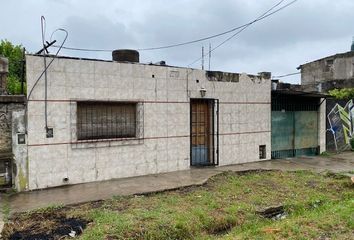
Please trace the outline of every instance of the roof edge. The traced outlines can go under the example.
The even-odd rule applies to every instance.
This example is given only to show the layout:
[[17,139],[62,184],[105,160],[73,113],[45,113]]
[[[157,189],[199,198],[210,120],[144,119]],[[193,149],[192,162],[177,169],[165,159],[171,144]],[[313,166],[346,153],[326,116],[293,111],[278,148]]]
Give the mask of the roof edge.
[[299,70],[303,67],[302,66],[316,62],[331,58],[339,58],[350,57],[354,57],[354,51],[349,51],[347,52],[334,54],[329,56],[325,57],[315,60],[302,64],[297,67],[297,70]]

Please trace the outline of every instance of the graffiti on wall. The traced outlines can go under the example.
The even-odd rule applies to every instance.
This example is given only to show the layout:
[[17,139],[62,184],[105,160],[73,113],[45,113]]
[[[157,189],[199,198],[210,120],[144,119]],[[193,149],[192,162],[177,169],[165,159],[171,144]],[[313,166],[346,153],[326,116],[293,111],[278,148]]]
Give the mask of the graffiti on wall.
[[330,125],[330,129],[329,129],[332,133],[334,138],[336,150],[341,151],[348,149],[350,146],[350,139],[354,137],[354,104],[353,100],[349,100],[344,107],[338,104],[334,106],[327,116]]

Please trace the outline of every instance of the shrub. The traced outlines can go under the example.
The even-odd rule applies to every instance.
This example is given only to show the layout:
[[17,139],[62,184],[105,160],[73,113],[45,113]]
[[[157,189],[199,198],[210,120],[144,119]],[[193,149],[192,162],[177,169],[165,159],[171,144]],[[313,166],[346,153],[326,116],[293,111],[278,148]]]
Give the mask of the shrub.
[[354,99],[354,88],[345,88],[341,89],[334,89],[329,91],[330,96],[335,97],[337,99]]

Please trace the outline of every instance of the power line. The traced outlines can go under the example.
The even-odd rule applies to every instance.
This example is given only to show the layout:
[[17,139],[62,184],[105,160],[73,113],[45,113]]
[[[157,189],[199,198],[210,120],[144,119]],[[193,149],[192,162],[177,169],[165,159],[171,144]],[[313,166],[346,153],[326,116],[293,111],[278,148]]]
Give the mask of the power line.
[[[157,47],[141,48],[135,50],[142,51],[158,50],[172,48],[192,44],[219,37],[235,31],[241,29],[261,20],[272,15],[273,14],[279,11],[297,1],[298,0],[296,0],[288,4],[281,8],[267,15],[268,14],[263,14],[259,17],[254,20],[242,25],[220,33],[205,37],[193,40],[180,43],[162,46]],[[75,51],[97,52],[111,52],[114,50],[110,49],[93,49],[87,48],[67,47],[63,46],[62,49],[70,50]],[[268,13],[276,7],[283,3],[286,0],[282,0],[265,13]],[[52,46],[58,48],[59,46],[57,45]]]
[[294,72],[296,73],[292,73],[276,76],[271,77],[273,78],[282,78],[295,75],[301,74],[301,72]]
[[[155,50],[169,48],[176,47],[199,42],[211,39],[227,34],[235,31],[242,28],[255,21],[256,20],[254,20],[250,22],[245,24],[231,29],[224,32],[213,35],[195,40],[190,41],[182,43],[170,45],[160,47],[156,47],[150,48],[140,49],[140,51],[149,50]],[[286,0],[281,0],[281,1],[271,8],[271,10],[278,6],[283,2]],[[256,21],[258,19],[257,17]]]
[[63,46],[67,39],[69,34],[68,31],[62,28],[58,28],[52,33],[58,32],[56,31],[61,31],[65,33],[65,36],[59,48],[55,54],[54,56],[50,55],[48,56],[51,57],[52,57],[52,59],[45,68],[39,76],[32,87],[28,94],[27,100],[29,100],[34,89],[40,80],[47,70],[51,65],[55,59],[56,55],[57,57],[59,53],[63,47]]
[[[271,8],[261,15],[256,19],[253,21],[245,25],[238,31],[226,39],[208,52],[207,54],[209,54],[217,49],[236,36],[246,29],[250,26],[254,24],[259,21],[271,16],[276,13],[288,7],[298,1],[299,0],[294,0],[287,4],[281,7],[276,10],[272,11],[275,8],[281,4],[284,0],[282,0],[276,4]],[[202,59],[200,57],[188,65],[188,67],[189,67]]]
[[[108,49],[95,49],[81,48],[67,47],[63,46],[62,49],[77,51],[95,52],[111,52],[114,50]],[[53,45],[53,47],[58,48],[60,47],[57,45]]]

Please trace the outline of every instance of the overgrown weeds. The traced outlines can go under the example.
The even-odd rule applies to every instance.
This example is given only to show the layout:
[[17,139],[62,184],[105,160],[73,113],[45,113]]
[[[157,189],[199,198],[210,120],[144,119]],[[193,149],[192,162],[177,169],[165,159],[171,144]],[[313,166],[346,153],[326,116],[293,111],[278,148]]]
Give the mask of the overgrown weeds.
[[[18,218],[18,222],[26,229],[34,218],[46,218],[48,214],[55,212],[62,212],[66,218],[79,218],[91,222],[79,239],[248,239],[316,239],[325,236],[340,239],[352,237],[354,204],[353,187],[348,179],[335,174],[318,174],[306,171],[287,172],[273,171],[253,171],[241,173],[228,172],[213,177],[205,185],[198,187],[192,187],[170,191],[139,196],[115,197],[109,200],[56,209],[49,209],[37,212],[38,215],[29,215],[22,219]],[[281,206],[286,214],[280,218],[264,218],[256,212],[274,206]],[[7,231],[12,234],[22,229],[17,225],[11,228],[7,227]]]

